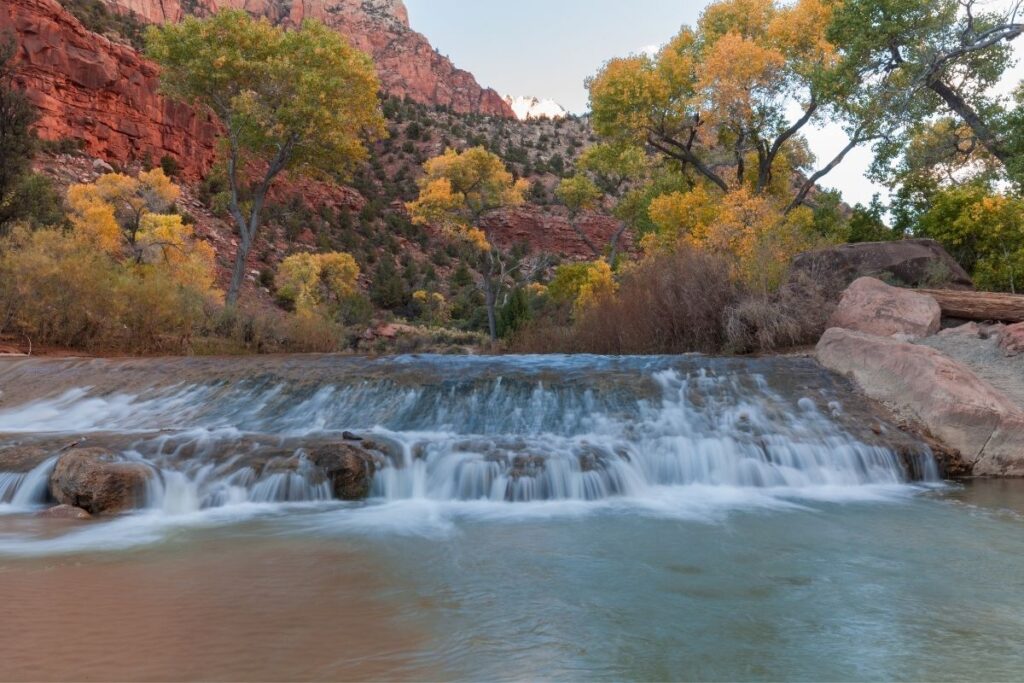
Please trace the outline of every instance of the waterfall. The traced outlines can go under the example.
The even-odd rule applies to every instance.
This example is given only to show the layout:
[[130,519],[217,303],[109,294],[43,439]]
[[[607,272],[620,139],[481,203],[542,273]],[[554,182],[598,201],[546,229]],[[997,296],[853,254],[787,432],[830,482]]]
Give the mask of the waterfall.
[[[0,410],[0,432],[43,447],[67,442],[70,434],[154,469],[144,498],[149,509],[173,515],[242,504],[329,502],[332,486],[307,456],[311,447],[338,442],[344,430],[358,434],[377,461],[371,500],[493,501],[513,504],[557,500],[591,501],[614,498],[640,499],[666,487],[712,487],[771,490],[904,484],[912,471],[926,479],[938,478],[930,453],[875,415],[845,384],[806,359],[715,359],[698,356],[639,358],[513,357],[491,358],[409,357],[376,361],[326,357],[222,361],[214,368],[204,361],[171,360],[79,362],[29,361],[0,365],[0,378],[8,388],[34,378],[33,389]],[[44,503],[53,455],[26,472],[0,472],[0,502],[19,510]]]

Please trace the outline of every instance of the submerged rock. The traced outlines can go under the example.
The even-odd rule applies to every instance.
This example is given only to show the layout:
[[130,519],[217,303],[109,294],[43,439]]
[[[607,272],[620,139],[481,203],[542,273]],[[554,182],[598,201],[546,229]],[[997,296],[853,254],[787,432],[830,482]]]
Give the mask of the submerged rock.
[[80,508],[94,515],[117,513],[138,507],[144,503],[146,484],[153,475],[153,471],[143,463],[128,461],[101,448],[75,448],[66,452],[58,459],[50,478],[50,493],[59,504]]
[[869,397],[886,403],[915,419],[946,446],[958,452],[965,465],[976,475],[1007,476],[1024,476],[1024,411],[1005,395],[980,378],[968,367],[929,347],[844,329],[833,328],[826,331],[816,347],[817,360],[826,368],[852,378]]
[[313,464],[320,468],[331,484],[332,491],[335,497],[342,500],[360,500],[368,497],[377,465],[372,455],[364,450],[351,444],[342,443],[318,448],[310,452],[309,457]]
[[846,290],[830,321],[830,327],[842,328],[877,335],[907,335],[913,337],[926,337],[939,332],[941,322],[941,310],[937,302],[930,296],[908,290],[890,286],[874,278],[863,277],[851,284]]
[[65,504],[62,504],[37,513],[36,517],[55,519],[69,519],[80,520],[91,519],[92,515],[84,509]]

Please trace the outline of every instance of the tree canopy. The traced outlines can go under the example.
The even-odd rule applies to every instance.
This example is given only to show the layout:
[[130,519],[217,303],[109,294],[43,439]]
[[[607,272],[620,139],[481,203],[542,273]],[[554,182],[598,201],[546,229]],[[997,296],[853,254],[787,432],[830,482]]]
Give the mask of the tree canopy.
[[245,271],[245,258],[260,227],[262,210],[272,181],[284,170],[328,172],[340,177],[368,156],[365,143],[386,134],[378,99],[379,83],[371,59],[321,22],[308,19],[296,30],[282,30],[264,18],[254,19],[242,10],[223,10],[206,19],[188,17],[182,23],[150,27],[146,35],[147,54],[162,66],[161,88],[167,95],[208,108],[224,124],[227,146],[227,176],[230,188],[230,209],[241,238],[227,301],[235,302]]

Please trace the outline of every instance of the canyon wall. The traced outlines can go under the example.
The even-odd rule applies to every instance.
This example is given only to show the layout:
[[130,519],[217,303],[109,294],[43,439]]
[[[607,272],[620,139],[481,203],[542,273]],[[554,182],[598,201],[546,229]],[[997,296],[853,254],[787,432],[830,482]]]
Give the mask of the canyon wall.
[[410,27],[407,10],[400,0],[106,0],[111,7],[123,12],[132,12],[148,24],[179,21],[187,14],[203,16],[225,8],[244,9],[254,15],[266,17],[276,24],[294,27],[307,18],[318,19],[348,37],[353,44],[373,57],[384,90],[392,95],[409,98],[422,104],[447,106],[460,113],[478,113],[512,118],[513,110],[495,90],[481,87],[471,73],[457,68],[431,46],[427,38]]
[[189,107],[157,95],[158,69],[130,47],[116,43],[88,31],[55,0],[14,0],[0,4],[0,33],[13,32],[19,42],[18,83],[39,111],[38,134],[42,139],[54,141],[69,137],[80,140],[89,154],[119,163],[149,158],[155,162],[165,155],[176,157],[188,175],[199,175],[214,158],[217,126],[208,116],[198,114]]

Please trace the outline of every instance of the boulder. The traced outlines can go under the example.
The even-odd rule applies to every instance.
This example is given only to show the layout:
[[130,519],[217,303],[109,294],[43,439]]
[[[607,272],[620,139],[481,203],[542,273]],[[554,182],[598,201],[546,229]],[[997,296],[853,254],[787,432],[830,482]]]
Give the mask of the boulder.
[[852,283],[843,294],[839,304],[830,319],[829,326],[884,336],[895,335],[907,335],[911,337],[923,337],[938,333],[941,322],[941,309],[932,297],[912,291],[890,286],[874,278],[862,277]]
[[376,469],[376,465],[373,456],[361,448],[348,443],[342,443],[318,448],[310,452],[309,459],[321,469],[330,482],[334,496],[341,500],[360,500],[366,498],[369,492]]
[[1005,327],[999,332],[998,339],[998,345],[1003,354],[1009,357],[1016,356],[1024,352],[1024,323],[1017,323]]
[[916,287],[941,285],[948,288],[963,289],[973,289],[973,284],[968,274],[936,241],[929,239],[909,239],[896,241],[838,245],[798,255],[793,261],[792,270],[793,277],[807,275],[816,278],[826,277],[839,279],[843,285],[865,276],[877,277],[906,286]]
[[83,509],[69,505],[62,504],[37,513],[36,516],[41,518],[82,520],[89,519],[93,516],[90,513]]
[[918,422],[946,446],[957,451],[965,464],[975,475],[1024,476],[1024,413],[1009,398],[981,379],[966,366],[931,348],[865,333],[832,327],[823,335],[816,348],[816,358],[825,368],[852,378],[870,398],[887,403]]
[[139,507],[144,501],[146,485],[154,472],[143,463],[128,461],[101,448],[75,448],[66,452],[58,459],[50,478],[50,490],[53,497],[58,503],[83,509],[92,515],[111,514]]

